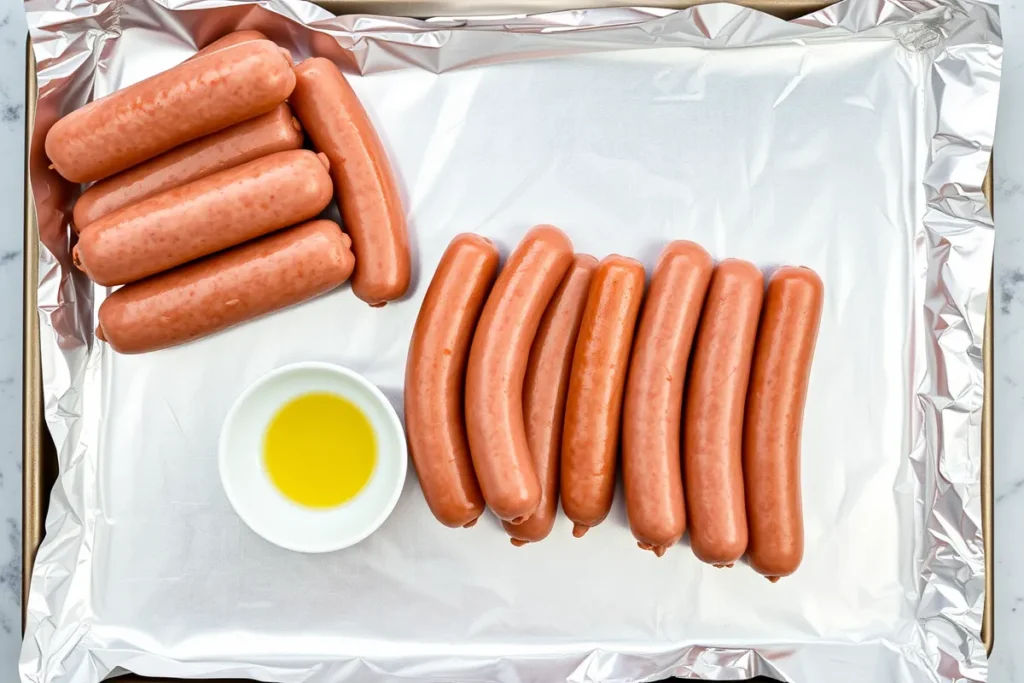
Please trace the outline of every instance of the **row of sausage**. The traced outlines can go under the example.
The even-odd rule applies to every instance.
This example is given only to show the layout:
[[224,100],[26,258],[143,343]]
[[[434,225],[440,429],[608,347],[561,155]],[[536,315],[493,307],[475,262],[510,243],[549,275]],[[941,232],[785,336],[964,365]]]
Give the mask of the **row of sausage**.
[[[122,353],[144,352],[182,343],[316,296],[352,278],[353,293],[374,307],[403,296],[410,283],[410,257],[404,209],[384,148],[357,96],[334,64],[323,58],[311,58],[293,67],[291,55],[256,31],[242,31],[223,37],[180,65],[82,107],[57,121],[46,134],[45,150],[56,171],[72,182],[92,184],[74,205],[73,226],[78,235],[72,261],[94,281],[103,286],[126,285],[108,297],[100,307],[98,336]],[[311,221],[327,206],[336,197],[347,235],[332,221]],[[304,129],[318,152],[302,149]]]
[[817,274],[804,267],[780,267],[765,284],[761,271],[749,262],[730,258],[715,265],[707,252],[694,242],[678,241],[665,246],[645,293],[645,270],[637,260],[613,255],[601,260],[574,252],[569,237],[550,225],[530,230],[500,269],[498,249],[487,239],[470,233],[457,236],[443,254],[418,315],[409,352],[405,389],[405,417],[410,450],[429,508],[448,527],[472,527],[487,506],[501,519],[515,546],[544,539],[551,531],[560,502],[577,538],[604,520],[613,504],[620,449],[628,521],[639,546],[660,556],[689,530],[691,547],[699,560],[730,567],[746,553],[752,568],[773,580],[796,571],[804,553],[799,448],[804,403],[823,302],[823,284]]

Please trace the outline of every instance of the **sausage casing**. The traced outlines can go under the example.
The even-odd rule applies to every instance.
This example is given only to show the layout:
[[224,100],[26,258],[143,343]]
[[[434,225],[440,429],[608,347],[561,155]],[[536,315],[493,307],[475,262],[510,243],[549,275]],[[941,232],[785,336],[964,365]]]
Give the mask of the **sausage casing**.
[[683,432],[684,480],[691,546],[699,560],[721,567],[731,566],[744,554],[748,539],[742,463],[743,414],[750,368],[763,294],[763,275],[753,263],[737,259],[727,259],[718,264],[712,274],[697,333],[687,383]]
[[573,254],[571,240],[554,226],[538,226],[529,231],[509,257],[485,304],[473,338],[466,374],[465,405],[467,433],[473,462],[486,503],[500,519],[521,523],[534,513],[540,503],[541,488],[532,460],[526,435],[523,408],[523,389],[529,353],[545,310],[572,262]]
[[258,40],[269,40],[267,36],[261,32],[256,30],[240,30],[228,34],[212,42],[200,50],[189,59],[194,59],[238,44]]
[[244,245],[123,287],[110,294],[100,305],[98,337],[108,342],[114,350],[126,354],[148,352],[192,341],[265,314],[296,304],[331,290],[346,281],[353,269],[354,259],[350,251],[350,240],[333,221],[317,220],[276,233]]
[[654,271],[643,306],[633,344],[623,408],[622,435],[623,478],[629,524],[639,546],[660,556],[684,534],[686,525],[680,449],[682,402],[688,359],[713,267],[710,255],[700,245],[687,241],[675,241],[666,246]]
[[304,60],[295,70],[297,81],[290,102],[316,149],[329,157],[339,206],[345,229],[352,237],[357,263],[351,287],[356,296],[373,306],[380,306],[405,294],[411,278],[410,252],[405,214],[397,184],[382,143],[357,96],[336,66],[324,57]]
[[614,255],[601,260],[593,277],[574,353],[564,419],[561,472],[561,494],[563,511],[574,523],[573,535],[579,537],[605,519],[613,502],[623,394],[634,330],[643,297],[645,274],[643,265],[632,259]]
[[98,182],[86,190],[74,205],[74,228],[79,231],[103,216],[153,195],[273,153],[301,148],[303,140],[302,130],[287,104],[282,103],[269,112],[181,146],[146,162]]
[[448,527],[472,527],[484,510],[484,500],[474,471],[466,434],[463,405],[463,394],[469,349],[481,310],[497,274],[500,258],[498,250],[491,241],[478,235],[460,234],[454,238],[442,256],[421,306],[413,331],[406,370],[404,400],[407,437],[411,454],[425,498],[434,516]]
[[131,282],[244,242],[275,230],[315,217],[331,201],[332,189],[325,159],[307,150],[292,150],[267,156],[158,194],[102,217],[82,231],[73,253],[75,264],[98,284],[108,286]]
[[134,166],[187,142],[272,110],[290,96],[296,80],[290,61],[274,43],[257,39],[188,60],[171,69],[92,102],[60,119],[48,132],[45,142],[46,153],[57,171],[68,180],[81,183],[99,180]]
[[743,458],[750,537],[748,560],[754,570],[775,581],[796,571],[803,557],[803,526],[800,478],[800,439],[810,371],[822,312],[824,291],[822,280],[812,269],[798,267],[782,267],[769,278],[755,349],[745,414]]
[[522,524],[502,523],[512,542],[518,546],[542,540],[549,535],[557,515],[560,469],[560,456],[565,405],[574,349],[597,260],[589,255],[577,254],[546,310],[531,349],[524,383],[523,402],[526,435],[532,459],[541,487],[541,499],[537,510]]

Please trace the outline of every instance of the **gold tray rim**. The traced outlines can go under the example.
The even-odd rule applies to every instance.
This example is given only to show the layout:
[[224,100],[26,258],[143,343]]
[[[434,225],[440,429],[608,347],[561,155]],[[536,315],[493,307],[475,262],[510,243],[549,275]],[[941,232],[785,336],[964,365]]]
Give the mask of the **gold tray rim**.
[[[29,181],[31,134],[34,122],[37,90],[34,57],[30,38],[26,43],[26,115],[25,144],[23,348],[23,558],[22,567],[22,635],[26,626],[29,585],[36,554],[41,543],[46,510],[43,509],[42,453],[45,425],[41,401],[42,380],[37,303],[39,245],[37,218]],[[981,637],[990,656],[994,645],[993,470],[993,290],[994,281],[990,281],[983,345],[984,395],[982,414],[982,461],[981,466],[983,542],[985,555],[985,599]],[[320,0],[317,4],[337,14],[381,13],[384,7],[394,16],[425,16],[430,3],[423,0]],[[738,0],[739,4],[782,16],[800,15],[823,9],[834,2],[816,0]],[[549,0],[507,0],[518,8],[517,13],[551,10]],[[681,8],[716,1],[655,0],[644,5]],[[580,0],[577,8],[624,5],[613,0]],[[153,683],[164,680],[128,674],[117,679],[126,683]],[[992,167],[991,163],[982,188],[992,208]]]

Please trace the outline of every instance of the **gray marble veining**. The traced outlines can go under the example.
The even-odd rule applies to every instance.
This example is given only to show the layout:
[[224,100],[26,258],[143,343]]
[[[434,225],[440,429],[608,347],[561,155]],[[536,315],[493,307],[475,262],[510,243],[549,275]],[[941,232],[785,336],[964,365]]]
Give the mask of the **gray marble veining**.
[[1017,532],[1024,518],[1024,381],[1024,261],[1024,158],[1021,153],[1024,148],[1024,3],[1012,0],[1001,5],[1005,49],[995,151],[994,191],[996,226],[994,277],[995,314],[994,327],[994,488],[995,510],[994,559],[995,604],[994,649],[990,664],[990,680],[996,683],[1017,683],[1024,680],[1024,653],[1018,645],[1024,640],[1024,547]]
[[[1024,54],[1024,0],[1001,3],[1005,44],[1004,69],[996,148],[995,189],[997,228],[994,280],[995,312],[995,527],[995,646],[989,674],[993,683],[1024,683],[1024,609],[1024,546],[1017,531],[1024,520],[1024,288]],[[21,487],[22,227],[23,223],[22,178],[24,146],[24,89],[25,19],[19,0],[0,0],[0,681],[14,680],[20,639],[21,545]]]
[[22,370],[23,190],[25,106],[25,42],[27,31],[23,9],[19,0],[0,0],[0,681],[15,680],[17,655],[20,648],[21,558],[21,406]]

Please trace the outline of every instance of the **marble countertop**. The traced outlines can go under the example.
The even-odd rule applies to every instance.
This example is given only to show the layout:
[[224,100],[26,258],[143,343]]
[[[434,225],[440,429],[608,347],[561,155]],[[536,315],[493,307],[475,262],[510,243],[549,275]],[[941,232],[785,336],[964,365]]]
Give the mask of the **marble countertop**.
[[[995,551],[995,643],[989,678],[995,683],[1024,682],[1024,602],[1024,547],[1016,530],[1024,521],[1024,360],[1024,280],[1024,148],[1024,0],[1001,2],[1005,47],[1002,88],[996,146],[995,190],[997,229],[994,279],[995,312],[994,331],[995,376],[994,397],[995,457]],[[25,104],[25,16],[19,0],[0,0],[0,160],[0,206],[3,210],[0,226],[0,681],[14,681],[20,641],[21,549],[21,453],[23,188]]]
[[1024,650],[1019,646],[1024,640],[1024,547],[1016,532],[1024,518],[1024,384],[1024,254],[1024,131],[1024,3],[1010,0],[1001,4],[1004,44],[1003,70],[995,147],[994,195],[996,223],[994,266],[994,322],[993,356],[995,380],[993,392],[995,534],[994,539],[994,599],[995,605],[994,642],[989,679],[994,683],[1016,683],[1024,680]]
[[23,183],[25,116],[25,47],[27,28],[21,3],[16,0],[0,0],[0,158],[3,162],[0,166],[0,273],[0,681],[15,681],[21,630],[21,490],[22,468],[21,452],[22,380]]

